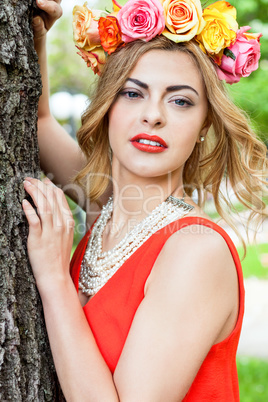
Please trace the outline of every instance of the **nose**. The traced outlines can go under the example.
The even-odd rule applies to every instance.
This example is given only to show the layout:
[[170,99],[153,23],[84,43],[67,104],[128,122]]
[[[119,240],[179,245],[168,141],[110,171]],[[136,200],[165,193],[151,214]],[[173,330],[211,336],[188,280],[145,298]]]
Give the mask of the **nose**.
[[143,124],[151,128],[159,128],[163,127],[166,123],[165,111],[160,101],[157,101],[153,102],[152,100],[148,100],[143,106],[141,118]]

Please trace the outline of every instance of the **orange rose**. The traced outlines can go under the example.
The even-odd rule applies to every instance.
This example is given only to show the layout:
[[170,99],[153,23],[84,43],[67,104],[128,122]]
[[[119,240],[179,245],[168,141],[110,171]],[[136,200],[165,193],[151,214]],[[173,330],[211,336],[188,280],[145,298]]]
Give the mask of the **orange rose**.
[[178,43],[179,42],[188,41],[201,32],[205,25],[205,22],[202,17],[202,8],[200,0],[160,0],[163,6],[164,10],[165,22],[166,28],[162,34],[167,37],[171,40]]
[[75,6],[73,10],[73,36],[75,44],[80,48],[88,51],[92,50],[97,46],[101,45],[98,28],[98,20],[100,16],[104,14],[102,11],[96,10],[92,11],[87,8],[87,2],[82,6]]
[[106,61],[106,56],[104,51],[101,46],[97,47],[91,51],[86,51],[76,46],[77,47],[79,51],[78,53],[83,59],[87,64],[88,67],[92,67],[91,68],[95,75],[96,74],[100,75],[102,71]]
[[113,16],[107,16],[106,18],[102,16],[99,20],[99,32],[101,43],[101,44],[104,49],[109,55],[116,50],[117,47],[121,44],[122,44],[122,39],[120,29],[118,22],[118,20]]

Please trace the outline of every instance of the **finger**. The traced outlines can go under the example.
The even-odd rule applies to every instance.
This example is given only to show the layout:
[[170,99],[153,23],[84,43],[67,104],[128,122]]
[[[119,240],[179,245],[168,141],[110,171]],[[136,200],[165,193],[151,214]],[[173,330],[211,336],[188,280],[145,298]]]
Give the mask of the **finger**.
[[75,224],[72,214],[65,196],[64,192],[50,181],[47,177],[42,181],[32,178],[27,177],[26,179],[33,184],[38,187],[43,194],[50,206],[51,216],[54,228],[58,231],[66,230],[68,234],[74,228]]
[[40,25],[42,28],[42,24],[44,27],[44,22],[40,16],[38,14],[37,16],[33,18],[33,27],[34,25],[35,29],[38,29],[39,28],[40,30]]
[[52,215],[53,223],[53,227],[59,232],[66,230],[66,224],[68,227],[72,226],[72,220],[73,218],[66,199],[64,192],[50,181],[49,178],[46,177],[42,182],[33,178],[32,180],[35,184],[39,186],[40,189],[43,193],[50,205]]
[[39,16],[35,16],[37,17],[34,17],[32,22],[33,26],[36,29],[34,30],[39,30],[43,28],[44,28],[44,23],[43,19]]
[[[49,188],[44,180],[41,180],[43,181],[34,178],[27,177],[26,179],[25,177],[26,182],[29,182],[37,188],[43,195],[44,199],[44,203],[46,203],[49,210],[52,215],[53,213],[54,209],[53,192],[53,188],[50,186]],[[55,187],[53,183],[49,182],[54,186]]]
[[60,18],[62,14],[62,9],[59,1],[43,0],[37,0],[37,4],[39,8],[45,12],[50,16],[56,19]]
[[34,203],[37,208],[38,214],[40,218],[42,227],[47,224],[52,225],[52,214],[49,202],[43,193],[40,189],[40,181],[36,179],[32,179],[28,179],[24,181],[24,187],[33,200]]
[[47,178],[43,181],[54,190],[55,207],[54,224],[57,225],[63,225],[67,232],[68,233],[74,228],[75,224],[72,213],[70,209],[64,193],[63,191],[56,186]]
[[55,185],[47,178],[46,177],[43,181],[45,192],[46,190],[46,196],[51,206],[52,212],[53,222],[53,226],[55,229],[60,231],[64,226],[64,220],[62,215],[63,213],[62,204],[59,200],[57,196],[57,192],[61,190]]
[[[54,209],[53,196],[53,189],[56,188],[58,188],[46,177],[45,179],[41,180],[29,177],[27,177],[26,176],[25,181],[29,182],[37,187],[40,192],[42,192],[42,193],[45,198],[47,203],[50,207],[51,212],[52,214]],[[47,185],[50,184],[50,186]]]
[[36,213],[34,209],[29,202],[25,199],[22,202],[22,206],[24,211],[29,225],[29,229],[30,233],[32,233],[36,235],[40,235],[41,233],[41,223],[39,218]]
[[33,28],[35,39],[37,39],[43,36],[47,33],[47,31],[45,27],[45,24],[43,20],[40,16],[36,16],[38,17],[33,18],[32,26]]

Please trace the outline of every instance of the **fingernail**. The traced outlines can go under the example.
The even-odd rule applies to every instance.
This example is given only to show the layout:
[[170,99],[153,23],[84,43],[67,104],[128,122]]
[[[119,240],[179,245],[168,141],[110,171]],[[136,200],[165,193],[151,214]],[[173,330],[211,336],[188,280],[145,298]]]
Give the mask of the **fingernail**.
[[23,199],[22,204],[26,206],[29,206],[31,204],[25,199]]
[[24,183],[23,181],[24,185],[28,186],[32,185],[28,180],[24,180]]
[[41,18],[35,18],[33,21],[33,25],[38,26],[41,22]]

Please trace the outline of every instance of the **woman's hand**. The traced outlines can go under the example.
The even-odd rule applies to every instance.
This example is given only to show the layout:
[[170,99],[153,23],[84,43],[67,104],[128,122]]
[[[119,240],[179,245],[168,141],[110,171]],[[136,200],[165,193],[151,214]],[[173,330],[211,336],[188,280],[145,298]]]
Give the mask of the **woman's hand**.
[[37,213],[27,200],[23,200],[23,209],[29,224],[28,248],[28,252],[33,271],[38,287],[46,286],[50,284],[54,284],[58,280],[62,281],[69,276],[69,263],[73,240],[74,220],[65,197],[63,191],[57,187],[47,178],[43,181],[27,177],[24,183],[24,187],[33,200],[34,203],[37,208]]
[[41,38],[46,35],[46,34],[55,22],[55,21],[61,17],[62,13],[62,9],[60,5],[61,0],[37,0],[37,6],[41,11],[39,15],[33,18],[33,25],[34,39],[37,40]]

